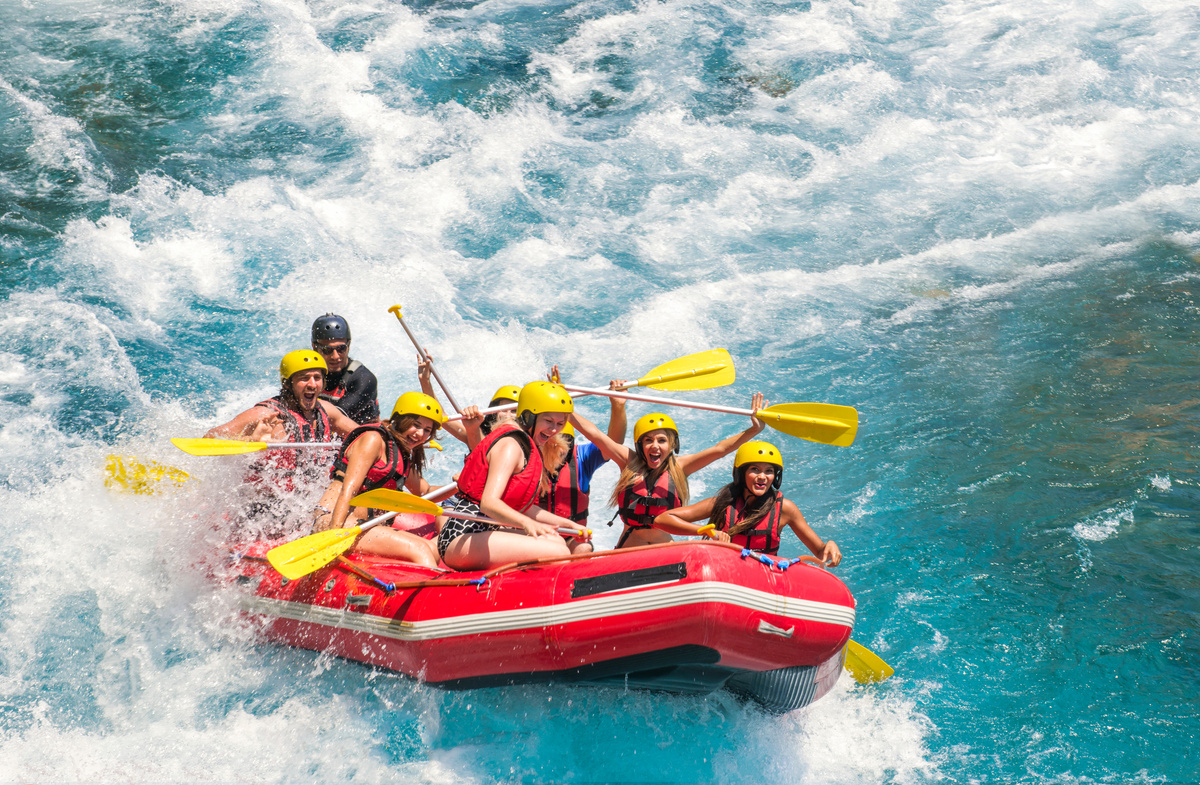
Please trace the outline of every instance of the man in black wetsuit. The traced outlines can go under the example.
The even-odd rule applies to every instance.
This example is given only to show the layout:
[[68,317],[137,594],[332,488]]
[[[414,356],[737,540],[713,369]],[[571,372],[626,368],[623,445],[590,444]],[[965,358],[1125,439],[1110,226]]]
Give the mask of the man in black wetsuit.
[[320,397],[334,404],[353,420],[360,424],[379,421],[377,382],[375,375],[359,362],[349,358],[350,330],[346,319],[328,312],[312,324],[312,348],[323,356],[328,366],[328,372],[325,377],[325,391]]

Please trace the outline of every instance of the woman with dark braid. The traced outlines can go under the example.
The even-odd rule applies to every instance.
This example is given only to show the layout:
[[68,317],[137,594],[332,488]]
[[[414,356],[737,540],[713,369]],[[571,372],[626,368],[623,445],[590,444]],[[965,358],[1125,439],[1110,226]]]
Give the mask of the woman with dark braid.
[[742,446],[735,455],[732,482],[722,488],[715,497],[661,513],[655,518],[654,526],[669,532],[696,536],[711,528],[710,538],[723,542],[730,542],[756,552],[775,555],[780,547],[782,526],[786,524],[813,554],[830,566],[837,566],[843,558],[835,541],[823,541],[807,523],[796,505],[783,497],[779,490],[782,482],[783,464],[779,451],[771,444],[761,441],[751,441]]

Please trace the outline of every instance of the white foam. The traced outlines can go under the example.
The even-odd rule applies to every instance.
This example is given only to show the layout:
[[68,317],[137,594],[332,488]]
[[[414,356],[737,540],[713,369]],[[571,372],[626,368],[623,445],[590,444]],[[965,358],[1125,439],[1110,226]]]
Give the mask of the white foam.
[[1129,503],[1109,508],[1097,514],[1075,524],[1072,530],[1078,539],[1091,542],[1102,542],[1110,538],[1118,532],[1122,524],[1132,525],[1135,504]]
[[[97,157],[94,146],[77,119],[57,114],[43,102],[30,97],[17,89],[5,79],[0,78],[0,93],[6,94],[24,113],[24,118],[34,138],[24,152],[41,173],[37,180],[36,192],[44,196],[52,193],[59,187],[47,176],[53,172],[69,172],[80,179],[74,194],[85,199],[98,199],[106,196],[105,188],[110,173],[94,161]],[[53,68],[61,68],[60,64],[54,63]]]
[[856,687],[845,674],[831,692],[811,706],[756,726],[732,752],[721,752],[717,760],[718,781],[733,782],[745,781],[748,774],[758,781],[841,783],[879,782],[884,781],[907,783],[939,778],[938,766],[927,745],[937,730],[911,699],[900,695],[895,688]]

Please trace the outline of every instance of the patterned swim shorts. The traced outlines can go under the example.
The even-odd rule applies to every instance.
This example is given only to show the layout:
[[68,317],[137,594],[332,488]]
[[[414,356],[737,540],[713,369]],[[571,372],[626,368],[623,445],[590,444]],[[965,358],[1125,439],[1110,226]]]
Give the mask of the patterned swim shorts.
[[[438,553],[444,559],[446,551],[456,538],[468,534],[495,531],[503,531],[504,527],[492,524],[450,517],[441,530],[438,537]],[[445,510],[475,515],[483,515],[477,503],[457,494],[442,505]]]

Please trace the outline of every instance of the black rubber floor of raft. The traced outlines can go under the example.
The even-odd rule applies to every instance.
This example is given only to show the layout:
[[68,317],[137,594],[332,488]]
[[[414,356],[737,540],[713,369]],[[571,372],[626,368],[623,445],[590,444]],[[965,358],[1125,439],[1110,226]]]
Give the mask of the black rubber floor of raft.
[[556,671],[543,671],[499,674],[429,683],[439,688],[455,690],[537,683],[572,683],[611,686],[626,685],[633,688],[704,694],[721,688],[734,673],[731,669],[714,665],[721,657],[715,649],[698,645],[685,645],[599,662],[584,666]]

